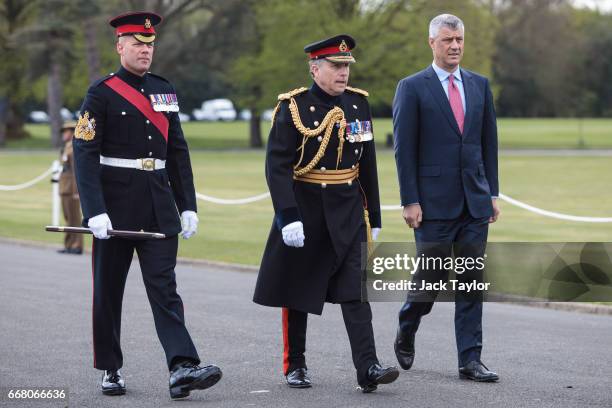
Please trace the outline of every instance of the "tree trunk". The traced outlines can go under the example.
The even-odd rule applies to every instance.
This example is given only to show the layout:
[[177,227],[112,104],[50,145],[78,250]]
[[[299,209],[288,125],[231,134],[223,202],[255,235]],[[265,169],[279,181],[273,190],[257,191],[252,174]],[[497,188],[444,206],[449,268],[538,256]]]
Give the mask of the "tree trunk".
[[259,148],[263,146],[261,131],[261,117],[259,113],[256,109],[251,109],[250,130],[249,146],[252,148]]
[[13,140],[25,138],[29,136],[24,127],[24,122],[22,113],[18,109],[11,101],[10,99],[7,99],[7,103],[6,132],[6,140]]
[[61,147],[61,128],[63,120],[60,113],[63,103],[63,99],[61,79],[61,66],[58,56],[52,56],[49,74],[48,83],[47,102],[48,112],[50,120],[51,134],[51,143],[52,147],[57,148]]
[[6,132],[7,128],[6,125],[6,121],[8,114],[8,99],[6,98],[0,97],[0,147],[6,147]]
[[92,83],[100,78],[101,64],[98,46],[95,19],[90,17],[83,20],[82,24],[85,37],[85,57],[87,62],[89,83]]

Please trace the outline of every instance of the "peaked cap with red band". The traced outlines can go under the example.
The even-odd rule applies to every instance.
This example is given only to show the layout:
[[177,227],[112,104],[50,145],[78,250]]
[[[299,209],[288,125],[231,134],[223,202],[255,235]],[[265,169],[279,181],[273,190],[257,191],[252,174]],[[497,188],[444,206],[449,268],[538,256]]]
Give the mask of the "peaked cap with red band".
[[304,47],[304,51],[309,54],[310,60],[326,59],[332,62],[341,63],[351,63],[355,62],[355,58],[351,55],[351,50],[355,48],[356,42],[350,35],[343,34],[310,44]]
[[120,15],[113,18],[109,21],[110,26],[115,27],[115,32],[117,37],[128,35],[132,35],[139,41],[145,43],[152,43],[156,37],[154,26],[158,24],[162,21],[162,16],[152,12],[141,11],[139,12],[131,12]]

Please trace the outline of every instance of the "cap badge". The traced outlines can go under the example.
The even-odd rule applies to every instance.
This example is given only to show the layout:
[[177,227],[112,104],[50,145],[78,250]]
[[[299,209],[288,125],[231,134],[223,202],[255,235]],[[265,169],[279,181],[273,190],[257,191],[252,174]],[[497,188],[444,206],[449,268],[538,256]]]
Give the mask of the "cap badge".
[[342,40],[341,45],[340,43],[339,50],[342,52],[346,52],[348,51],[348,47],[345,41],[346,40]]
[[150,29],[152,25],[151,26],[151,22],[149,18],[147,18],[145,19],[145,23],[144,25],[145,29]]

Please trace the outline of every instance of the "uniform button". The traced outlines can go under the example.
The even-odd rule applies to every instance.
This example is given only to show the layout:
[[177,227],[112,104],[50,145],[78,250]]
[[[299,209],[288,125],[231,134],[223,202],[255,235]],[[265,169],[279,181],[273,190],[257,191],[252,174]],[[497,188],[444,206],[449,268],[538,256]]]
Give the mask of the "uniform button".
[[318,136],[317,139],[318,142],[322,142],[323,139],[322,136]]
[[149,135],[148,138],[150,140],[153,138]]
[[326,170],[326,168],[325,167],[321,167],[320,171],[321,170],[323,172],[327,171]]
[[144,92],[144,89],[141,88],[141,92],[145,93]]
[[319,125],[319,122],[318,121],[314,121],[314,125],[317,126]]
[[352,185],[352,180],[349,180],[347,184],[350,186]]
[[322,188],[326,188],[327,186],[327,184],[326,183],[322,183],[321,186]]
[[314,112],[315,111],[315,107],[314,106],[310,106],[310,108],[309,108],[311,112]]
[[152,152],[149,152],[149,156],[152,156]]
[[126,112],[124,111],[121,112],[122,115],[126,115]]
[[358,149],[354,149],[356,150],[354,151],[356,155],[360,152],[359,151]]
[[109,75],[113,76],[114,74],[114,72],[111,72]]
[[354,110],[355,109],[358,109],[357,105],[353,105]]
[[146,124],[150,124],[150,121],[148,120],[146,120]]
[[353,165],[352,164],[351,169],[355,169],[355,167],[357,166]]

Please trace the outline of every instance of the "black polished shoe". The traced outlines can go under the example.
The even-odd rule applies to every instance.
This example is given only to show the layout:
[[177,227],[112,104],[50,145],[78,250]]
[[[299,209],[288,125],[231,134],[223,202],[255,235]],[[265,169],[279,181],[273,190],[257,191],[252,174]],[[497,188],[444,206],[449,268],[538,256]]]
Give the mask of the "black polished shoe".
[[415,353],[415,349],[414,345],[415,341],[415,335],[414,333],[408,336],[403,336],[399,329],[398,329],[396,337],[394,344],[394,348],[397,359],[402,369],[409,370],[412,366],[414,361]]
[[82,249],[78,248],[65,248],[60,250],[59,250],[56,252],[63,254],[70,254],[81,255],[82,253]]
[[294,370],[293,370],[286,375],[286,380],[289,387],[294,388],[311,388],[312,384],[306,368],[299,368]]
[[499,376],[494,372],[490,371],[482,362],[478,361],[471,361],[465,366],[459,368],[459,375],[461,379],[467,379],[472,380],[478,382],[494,382],[499,380]]
[[369,393],[375,391],[377,388],[378,384],[388,384],[394,382],[398,378],[399,374],[398,368],[394,366],[385,368],[378,364],[375,364],[369,367],[367,375],[368,383],[361,386],[362,392],[365,393]]
[[103,395],[124,395],[126,392],[126,388],[124,380],[119,370],[105,370],[102,380],[101,388]]
[[190,395],[190,391],[206,389],[216,384],[222,378],[222,372],[220,368],[214,365],[210,365],[202,367],[192,362],[184,362],[174,367],[170,374],[169,385],[171,399],[184,398]]

